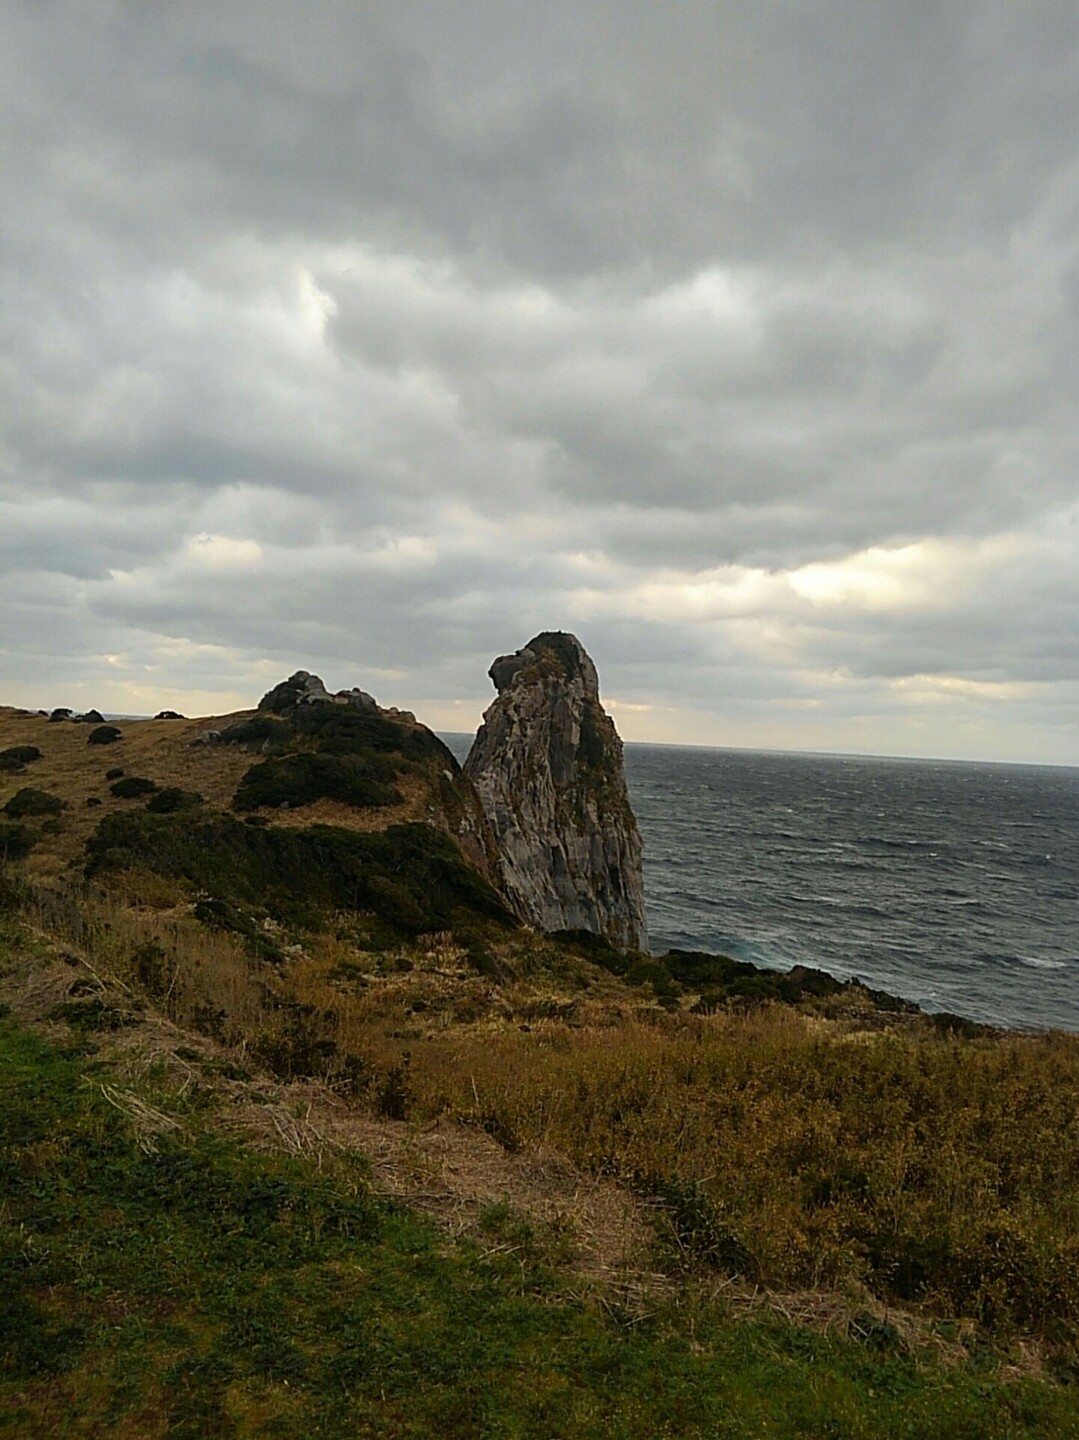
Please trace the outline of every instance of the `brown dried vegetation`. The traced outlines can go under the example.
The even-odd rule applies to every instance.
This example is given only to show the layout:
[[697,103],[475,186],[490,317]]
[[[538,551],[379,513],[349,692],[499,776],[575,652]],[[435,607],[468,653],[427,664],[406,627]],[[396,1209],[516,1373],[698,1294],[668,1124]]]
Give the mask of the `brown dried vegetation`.
[[[713,1014],[690,1013],[695,996],[682,990],[663,1006],[653,984],[631,984],[597,965],[584,949],[523,932],[476,928],[389,939],[377,915],[348,911],[305,927],[258,920],[277,962],[259,961],[242,935],[210,930],[195,917],[196,898],[180,883],[139,867],[105,874],[94,888],[57,880],[80,854],[98,819],[69,804],[57,834],[43,837],[27,865],[23,898],[36,929],[77,957],[66,975],[90,973],[141,1022],[110,1030],[106,1043],[136,1066],[156,1057],[214,1078],[226,1123],[270,1146],[366,1150],[383,1188],[429,1209],[456,1231],[477,1225],[485,1207],[503,1198],[566,1240],[584,1271],[624,1288],[703,1283],[741,1298],[767,1292],[779,1309],[849,1327],[860,1313],[956,1342],[975,1324],[995,1334],[1035,1337],[1040,1353],[1075,1355],[1079,1322],[1079,1038],[1061,1035],[947,1035],[915,1015],[883,1012],[856,989],[793,1005],[718,1005]],[[103,773],[121,750],[128,771],[198,792],[224,810],[252,757],[231,748],[189,744],[210,722],[139,722],[107,753],[86,747],[82,728],[4,713],[0,741],[40,745],[34,784],[66,798],[93,792],[115,811]],[[42,1018],[72,999],[33,1000],[33,984],[22,983],[20,1003]],[[197,1062],[176,1059],[183,1032],[197,1032]],[[274,824],[309,824],[315,807],[275,816]],[[351,814],[353,829],[393,819]],[[430,804],[418,776],[410,807]],[[251,1080],[230,1079],[225,1066],[251,1070]],[[62,991],[63,964],[45,966]]]

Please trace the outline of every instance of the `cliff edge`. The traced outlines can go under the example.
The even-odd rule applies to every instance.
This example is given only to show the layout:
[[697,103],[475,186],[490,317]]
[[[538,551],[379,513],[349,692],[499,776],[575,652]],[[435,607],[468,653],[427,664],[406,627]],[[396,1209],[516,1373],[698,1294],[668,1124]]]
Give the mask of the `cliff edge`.
[[497,840],[505,892],[519,918],[542,930],[583,929],[602,935],[620,949],[646,949],[647,943],[641,863],[642,844],[625,785],[621,740],[600,702],[596,668],[575,635],[544,631],[516,653],[496,658],[488,672],[499,693],[487,712],[463,769],[478,794]]

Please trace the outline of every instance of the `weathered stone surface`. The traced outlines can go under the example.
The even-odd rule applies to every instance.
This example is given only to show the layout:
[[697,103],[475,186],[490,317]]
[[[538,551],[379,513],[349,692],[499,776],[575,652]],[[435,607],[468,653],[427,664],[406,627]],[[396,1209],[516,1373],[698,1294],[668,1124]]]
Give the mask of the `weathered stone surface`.
[[332,703],[342,705],[350,705],[358,709],[377,710],[377,703],[373,697],[359,687],[330,694],[321,678],[301,669],[266,694],[259,703],[259,710],[280,714],[285,714],[299,705],[321,703]]
[[621,949],[645,949],[647,944],[641,864],[641,840],[624,781],[621,740],[600,702],[596,669],[577,638],[562,632],[544,632],[513,655],[497,657],[489,672],[500,694],[487,712],[464,767],[482,802],[498,843],[504,890],[520,918],[542,930],[581,929],[601,934]]

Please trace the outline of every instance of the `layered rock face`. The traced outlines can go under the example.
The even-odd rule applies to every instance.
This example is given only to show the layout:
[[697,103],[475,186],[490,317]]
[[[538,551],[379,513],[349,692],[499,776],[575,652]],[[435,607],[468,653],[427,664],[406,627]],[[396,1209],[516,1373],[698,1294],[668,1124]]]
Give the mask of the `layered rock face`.
[[488,671],[499,693],[487,712],[464,767],[480,798],[498,843],[505,893],[521,919],[543,930],[581,928],[602,935],[621,949],[645,949],[647,944],[641,864],[641,840],[624,781],[621,740],[600,702],[596,668],[574,635],[545,631],[513,655],[498,657]]

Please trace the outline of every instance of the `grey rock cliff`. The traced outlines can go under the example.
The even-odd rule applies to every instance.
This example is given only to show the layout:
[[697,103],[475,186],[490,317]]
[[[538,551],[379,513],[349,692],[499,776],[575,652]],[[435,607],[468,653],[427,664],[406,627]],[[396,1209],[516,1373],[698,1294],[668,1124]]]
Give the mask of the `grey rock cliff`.
[[499,693],[486,715],[463,768],[480,798],[497,840],[505,891],[519,918],[543,930],[579,928],[600,934],[622,949],[644,949],[647,945],[641,865],[642,845],[624,781],[621,740],[600,702],[596,669],[577,638],[562,632],[544,632],[515,654],[497,658],[488,671]]

